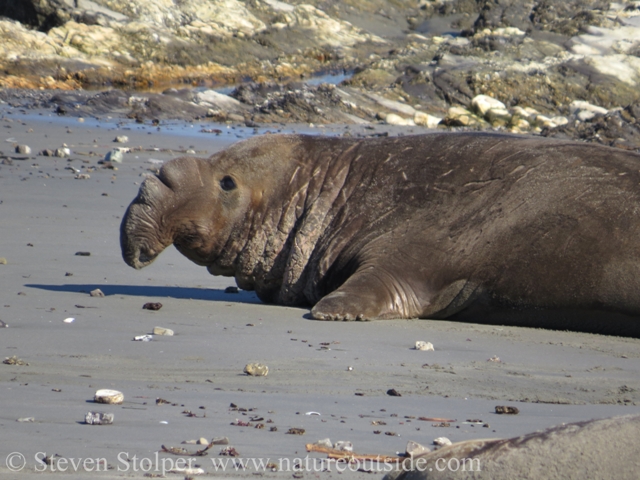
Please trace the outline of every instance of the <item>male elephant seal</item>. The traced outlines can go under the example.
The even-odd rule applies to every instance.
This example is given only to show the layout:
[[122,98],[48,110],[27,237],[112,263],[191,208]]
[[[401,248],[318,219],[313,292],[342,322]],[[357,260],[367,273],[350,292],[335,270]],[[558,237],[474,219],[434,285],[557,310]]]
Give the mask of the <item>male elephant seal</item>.
[[399,470],[385,476],[384,480],[460,480],[464,479],[487,480],[506,480],[523,479],[534,480],[601,479],[636,480],[640,469],[640,414],[602,419],[553,427],[544,431],[504,440],[473,440],[457,443],[406,461]]
[[172,242],[182,254],[214,275],[235,276],[239,288],[256,291],[262,301],[286,305],[314,305],[311,314],[315,319],[334,320],[413,318],[450,319],[640,336],[640,155],[622,150],[574,142],[483,133],[442,133],[394,138],[359,139],[270,134],[241,142],[206,159],[186,157],[167,162],[156,177],[146,179],[121,224],[121,243],[124,260],[136,269],[148,265]]

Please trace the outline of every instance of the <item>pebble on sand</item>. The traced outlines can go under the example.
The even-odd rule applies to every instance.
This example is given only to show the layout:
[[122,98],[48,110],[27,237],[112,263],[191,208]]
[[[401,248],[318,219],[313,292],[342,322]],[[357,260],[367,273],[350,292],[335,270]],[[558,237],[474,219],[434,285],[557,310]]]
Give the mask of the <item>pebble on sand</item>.
[[172,336],[174,335],[174,331],[170,329],[162,327],[156,326],[154,328],[152,333],[155,335],[168,336]]
[[0,257],[0,265],[6,265],[7,263],[7,262],[6,258],[2,257]]
[[118,135],[114,140],[114,142],[119,143],[127,143],[129,140],[128,136],[122,135]]
[[245,366],[244,371],[247,375],[254,376],[267,376],[269,372],[269,366],[259,363],[250,363]]
[[85,423],[89,425],[106,425],[113,424],[114,418],[114,414],[110,413],[94,412],[87,412],[85,416]]
[[103,297],[106,295],[99,289],[95,289],[90,292],[90,296],[93,297]]
[[121,150],[119,149],[114,149],[110,151],[105,155],[104,160],[106,162],[118,163],[122,163],[123,161],[123,154]]
[[405,451],[406,455],[411,458],[421,454],[430,452],[431,450],[427,447],[420,444],[414,441],[408,441]]
[[445,446],[452,445],[452,444],[451,440],[445,437],[439,437],[433,440],[433,444],[439,446]]
[[124,400],[124,396],[122,392],[116,390],[106,389],[101,389],[96,391],[94,395],[94,400],[96,403],[115,404],[122,404]]
[[27,154],[25,155],[31,154],[31,149],[29,146],[25,145],[17,145],[15,149],[15,152],[19,154]]
[[434,347],[432,343],[430,342],[420,341],[416,341],[415,346],[415,350],[428,351],[434,351]]

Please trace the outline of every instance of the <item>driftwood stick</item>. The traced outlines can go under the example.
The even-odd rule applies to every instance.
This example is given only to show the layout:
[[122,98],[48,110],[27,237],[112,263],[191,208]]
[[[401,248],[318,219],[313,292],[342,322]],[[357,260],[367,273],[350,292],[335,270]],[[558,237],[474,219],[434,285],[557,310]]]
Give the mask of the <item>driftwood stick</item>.
[[307,452],[327,453],[329,459],[350,461],[354,460],[361,461],[368,460],[380,462],[393,463],[401,462],[406,458],[402,457],[372,454],[359,454],[357,453],[339,450],[319,445],[311,444],[306,444],[306,448]]

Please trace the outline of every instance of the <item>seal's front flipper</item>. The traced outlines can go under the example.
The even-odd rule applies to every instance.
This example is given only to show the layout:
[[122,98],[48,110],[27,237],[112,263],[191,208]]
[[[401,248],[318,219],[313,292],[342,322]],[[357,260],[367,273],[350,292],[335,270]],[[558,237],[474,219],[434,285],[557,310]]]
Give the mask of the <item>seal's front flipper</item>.
[[398,281],[397,277],[382,268],[370,267],[354,274],[338,289],[322,298],[313,308],[311,312],[314,319],[325,320],[365,320],[391,318],[414,318],[419,316],[422,310],[420,299],[420,292],[416,292],[403,280]]
[[465,279],[458,280],[431,292],[426,282],[411,282],[399,279],[385,270],[378,268],[371,268],[365,271],[358,271],[340,287],[320,300],[311,311],[312,318],[320,320],[362,320],[404,318],[435,318],[444,319],[464,309],[476,296],[477,290],[474,284]]

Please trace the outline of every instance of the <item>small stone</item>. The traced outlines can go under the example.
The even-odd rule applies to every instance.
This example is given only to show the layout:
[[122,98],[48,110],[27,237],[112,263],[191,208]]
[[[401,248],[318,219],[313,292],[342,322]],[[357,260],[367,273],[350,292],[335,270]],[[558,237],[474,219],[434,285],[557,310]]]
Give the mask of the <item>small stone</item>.
[[74,322],[75,320],[75,318],[71,317],[67,318],[66,318],[62,321],[65,323],[69,324]]
[[302,435],[305,433],[305,429],[301,428],[291,427],[286,433],[286,434],[297,435]]
[[269,371],[268,366],[260,363],[250,363],[245,366],[244,371],[247,375],[254,376],[267,376]]
[[417,350],[424,351],[434,351],[434,347],[432,343],[430,342],[420,341],[416,341],[415,345],[415,349]]
[[452,445],[452,441],[445,437],[439,437],[433,440],[433,444],[439,446],[445,446]]
[[609,111],[605,108],[601,107],[588,103],[590,102],[576,100],[569,105],[569,109],[572,115],[575,115],[579,120],[584,122],[592,119],[598,115],[606,115]]
[[317,446],[329,448],[334,448],[332,443],[329,438],[326,438],[324,439],[319,440],[313,444],[316,446]]
[[101,389],[95,392],[94,399],[95,403],[116,404],[122,404],[124,400],[124,396],[122,392],[116,390],[106,389]]
[[119,143],[127,143],[129,140],[128,136],[122,135],[118,135],[114,140],[114,142]]
[[496,406],[495,409],[495,413],[498,414],[507,414],[514,415],[519,414],[519,410],[517,407],[509,406]]
[[389,125],[406,126],[414,126],[415,124],[412,119],[406,119],[394,113],[390,113],[385,116],[385,123]]
[[106,295],[99,289],[95,289],[90,292],[90,296],[93,297],[103,297]]
[[89,425],[106,425],[113,424],[114,420],[114,414],[110,413],[94,412],[88,412],[85,416],[85,423]]
[[211,442],[212,444],[217,445],[227,445],[229,444],[229,440],[228,437],[215,437]]
[[2,257],[0,257],[0,265],[6,265],[7,263],[7,262],[6,258]]
[[123,159],[123,155],[121,150],[117,149],[113,149],[106,154],[104,158],[104,162],[121,163],[122,163]]
[[228,456],[235,457],[240,456],[239,452],[233,446],[229,446],[222,449],[219,454],[221,456]]
[[163,305],[161,303],[157,302],[147,302],[149,303],[145,303],[142,308],[144,309],[156,311],[161,309]]
[[15,152],[19,154],[24,154],[26,155],[31,154],[31,149],[29,146],[25,145],[19,145],[15,147]]
[[401,397],[401,394],[394,389],[390,389],[385,393],[390,396],[394,396]]
[[91,256],[91,253],[89,252],[83,251],[79,251],[75,253],[75,256]]
[[38,155],[43,156],[51,157],[54,156],[54,151],[49,149],[44,149],[39,152]]
[[71,152],[69,148],[65,147],[61,148],[59,148],[54,151],[53,156],[61,158],[66,158],[70,156]]
[[154,328],[152,333],[155,335],[168,336],[172,336],[174,335],[174,331],[170,329],[156,326]]
[[340,451],[353,452],[353,446],[352,442],[348,441],[337,441],[334,446],[335,449]]
[[21,359],[15,355],[10,357],[6,357],[3,362],[5,364],[10,365],[29,366],[29,364],[25,362]]
[[425,126],[428,128],[436,128],[442,120],[442,118],[436,117],[423,112],[417,111],[414,116],[413,121],[416,125]]
[[206,438],[202,437],[197,441],[197,444],[202,445],[208,445],[210,443]]
[[510,123],[512,116],[510,112],[505,108],[492,108],[485,113],[485,118],[495,127],[500,126],[504,126]]
[[484,116],[492,109],[506,109],[505,104],[494,98],[486,95],[478,95],[472,99],[471,104],[472,107],[479,115]]
[[413,441],[408,441],[405,451],[406,455],[411,458],[421,454],[430,452],[431,450],[427,447]]
[[446,119],[446,123],[451,126],[470,126],[479,125],[480,123],[479,119],[470,112],[465,109],[461,107],[451,107],[448,111]]
[[35,422],[35,417],[21,417],[23,418],[19,418],[15,421],[22,423],[31,423]]
[[147,334],[145,335],[134,336],[133,341],[137,341],[146,342],[152,341],[153,337],[154,336],[150,335]]

